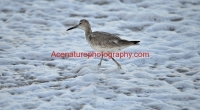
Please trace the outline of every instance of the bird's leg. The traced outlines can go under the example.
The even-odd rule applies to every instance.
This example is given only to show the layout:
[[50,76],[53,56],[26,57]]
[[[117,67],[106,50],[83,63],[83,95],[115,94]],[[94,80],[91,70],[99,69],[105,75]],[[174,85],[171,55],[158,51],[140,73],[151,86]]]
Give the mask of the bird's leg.
[[121,69],[121,65],[113,58],[112,59],[117,65],[119,69]]
[[101,59],[98,65],[100,68],[101,64],[103,58],[103,54],[101,58]]

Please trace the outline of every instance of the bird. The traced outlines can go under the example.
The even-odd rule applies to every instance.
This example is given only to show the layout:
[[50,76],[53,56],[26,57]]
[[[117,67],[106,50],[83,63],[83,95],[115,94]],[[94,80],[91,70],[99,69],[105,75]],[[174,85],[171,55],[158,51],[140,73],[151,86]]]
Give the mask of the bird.
[[[135,45],[139,45],[137,44],[141,41],[130,41],[123,39],[122,39],[116,35],[106,32],[102,32],[98,31],[92,32],[90,24],[86,19],[81,19],[79,23],[79,24],[76,25],[66,30],[67,31],[77,28],[84,30],[86,39],[89,45],[95,50],[99,52],[117,52],[127,47]],[[115,62],[119,69],[121,69],[121,65],[113,58],[111,59]],[[103,54],[100,61],[98,64],[99,68],[101,65],[103,57]]]

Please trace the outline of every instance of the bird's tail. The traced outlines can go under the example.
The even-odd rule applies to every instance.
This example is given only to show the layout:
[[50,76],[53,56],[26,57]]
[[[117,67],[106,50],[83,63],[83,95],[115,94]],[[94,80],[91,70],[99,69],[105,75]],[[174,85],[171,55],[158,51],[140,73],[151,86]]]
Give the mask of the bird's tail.
[[121,44],[124,45],[122,44],[127,45],[136,45],[141,41],[133,41],[123,40],[118,41],[121,43],[119,44]]
[[140,41],[129,41],[132,42],[134,45],[139,44]]

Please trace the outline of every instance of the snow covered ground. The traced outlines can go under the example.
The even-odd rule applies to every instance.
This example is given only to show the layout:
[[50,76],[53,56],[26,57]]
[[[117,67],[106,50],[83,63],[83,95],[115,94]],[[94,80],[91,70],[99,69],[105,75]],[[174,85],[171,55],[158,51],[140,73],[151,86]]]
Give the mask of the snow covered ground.
[[[0,0],[0,110],[21,110],[26,109],[49,110],[147,110],[200,110],[200,11],[200,0],[120,0],[43,0]],[[119,71],[113,61],[105,58],[100,69],[96,68],[101,58],[59,58],[51,57],[52,51],[61,52],[88,52],[95,51],[87,44],[83,31],[79,29],[75,29],[67,32],[66,29],[78,23],[80,19],[87,19],[90,23],[93,31],[103,31],[118,34],[121,38],[129,40],[141,40],[140,45],[126,48],[124,51],[129,52],[148,52],[151,57],[137,58],[130,58],[116,59],[123,67]]]

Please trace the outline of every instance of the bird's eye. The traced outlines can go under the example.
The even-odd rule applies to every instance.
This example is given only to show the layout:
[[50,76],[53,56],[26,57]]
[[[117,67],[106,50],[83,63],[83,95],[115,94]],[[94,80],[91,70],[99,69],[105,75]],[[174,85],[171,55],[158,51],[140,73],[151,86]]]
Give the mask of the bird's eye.
[[80,21],[79,26],[81,23]]

